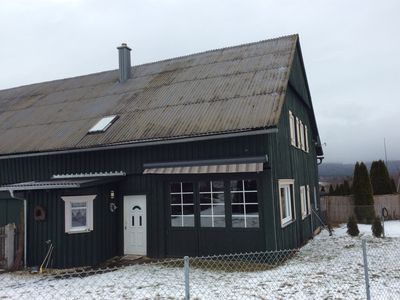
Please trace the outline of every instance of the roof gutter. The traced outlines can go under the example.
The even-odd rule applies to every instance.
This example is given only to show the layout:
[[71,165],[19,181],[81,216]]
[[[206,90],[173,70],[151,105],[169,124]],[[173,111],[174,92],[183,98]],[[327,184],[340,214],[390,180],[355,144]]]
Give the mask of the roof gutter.
[[261,129],[248,131],[242,131],[229,133],[197,136],[169,139],[159,140],[155,140],[140,142],[134,142],[119,144],[115,144],[106,146],[102,146],[78,149],[62,150],[48,151],[42,152],[14,154],[6,155],[1,155],[0,159],[21,158],[42,156],[64,154],[78,153],[87,152],[109,150],[131,148],[137,147],[152,146],[173,144],[180,143],[195,142],[200,141],[220,139],[240,137],[246,136],[250,136],[274,133],[278,132],[278,127],[270,127]]

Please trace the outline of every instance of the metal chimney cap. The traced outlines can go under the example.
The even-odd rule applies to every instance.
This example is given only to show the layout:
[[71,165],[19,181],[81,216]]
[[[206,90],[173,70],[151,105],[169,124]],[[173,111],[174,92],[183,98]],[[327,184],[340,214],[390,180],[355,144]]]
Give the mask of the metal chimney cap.
[[121,43],[121,46],[117,47],[117,49],[122,49],[126,48],[126,49],[130,50],[132,49],[128,47],[126,43]]

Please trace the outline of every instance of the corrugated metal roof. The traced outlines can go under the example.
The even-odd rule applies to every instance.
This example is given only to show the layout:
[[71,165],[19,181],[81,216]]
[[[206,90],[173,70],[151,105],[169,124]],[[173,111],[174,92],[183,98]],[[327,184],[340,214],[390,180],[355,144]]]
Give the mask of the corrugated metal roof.
[[[0,91],[0,154],[8,154],[73,149],[124,143],[132,143],[147,140],[165,139],[249,130],[274,126],[278,121],[288,80],[290,68],[298,37],[294,35],[233,47],[220,49],[132,67],[132,79],[119,84],[117,70],[26,86]],[[110,115],[118,115],[119,119],[104,133],[88,134],[88,130],[101,118]]]

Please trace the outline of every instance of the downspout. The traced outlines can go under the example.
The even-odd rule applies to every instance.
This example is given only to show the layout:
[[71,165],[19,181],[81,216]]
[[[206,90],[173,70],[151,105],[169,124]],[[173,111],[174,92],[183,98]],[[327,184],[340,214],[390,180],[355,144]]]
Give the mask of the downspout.
[[27,251],[26,253],[27,247],[27,200],[24,198],[18,197],[14,194],[14,190],[10,189],[8,189],[8,191],[10,195],[10,197],[17,200],[21,200],[23,201],[24,217],[24,268],[26,268],[27,258]]

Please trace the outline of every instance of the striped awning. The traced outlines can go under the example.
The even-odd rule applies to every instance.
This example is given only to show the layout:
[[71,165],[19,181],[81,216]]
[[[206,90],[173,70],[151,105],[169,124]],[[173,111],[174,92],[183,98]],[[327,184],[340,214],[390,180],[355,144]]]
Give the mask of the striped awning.
[[144,174],[200,174],[223,173],[253,173],[262,172],[266,161],[266,155],[261,157],[254,157],[227,159],[194,161],[174,162],[154,163],[144,164]]

